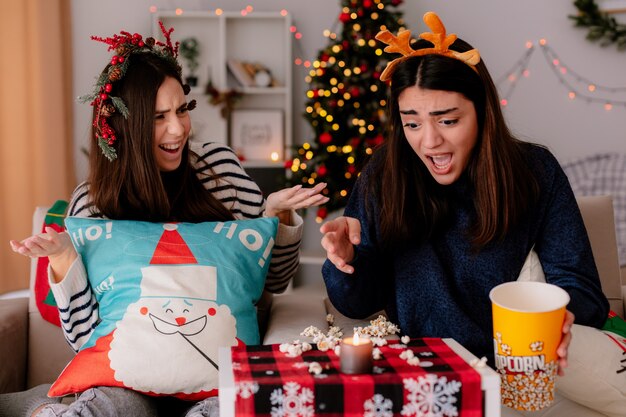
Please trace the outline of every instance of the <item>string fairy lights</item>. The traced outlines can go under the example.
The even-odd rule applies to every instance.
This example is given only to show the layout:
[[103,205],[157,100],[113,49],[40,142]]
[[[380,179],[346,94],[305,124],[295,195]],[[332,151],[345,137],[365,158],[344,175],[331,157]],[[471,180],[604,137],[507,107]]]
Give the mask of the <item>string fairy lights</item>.
[[531,42],[527,42],[526,47],[527,49],[520,59],[518,59],[511,69],[504,74],[501,78],[496,81],[496,85],[502,85],[505,81],[509,82],[506,92],[501,93],[501,105],[505,107],[508,103],[508,99],[513,93],[518,84],[519,79],[523,76],[527,78],[531,75],[528,66],[529,62],[534,52],[534,46]]
[[[248,4],[238,12],[243,16],[246,16],[250,14],[254,11],[254,7],[252,5]],[[216,8],[214,11],[208,10],[208,12],[211,12],[218,16],[222,15],[224,12],[224,10],[220,8]],[[175,8],[174,13],[178,16],[183,15],[186,11],[182,8]],[[148,9],[150,13],[154,14],[158,12],[158,7],[155,5],[151,5]],[[286,16],[288,13],[286,9],[282,9],[280,12],[282,16]],[[199,10],[192,11],[195,12]]]
[[[324,194],[330,198],[327,204],[317,208],[316,219],[320,223],[331,211],[343,208],[363,164],[377,146],[384,141],[386,98],[386,85],[378,80],[386,64],[382,45],[374,39],[376,34],[384,28],[396,33],[404,29],[403,13],[395,8],[404,0],[339,0],[342,5],[332,28],[324,30],[323,35],[328,43],[312,58],[308,58],[311,51],[303,51],[303,34],[293,22],[286,28],[288,36],[293,36],[293,65],[305,73],[304,80],[307,85],[303,115],[313,130],[312,137],[303,144],[294,146],[291,160],[286,160],[283,167],[287,170],[286,186],[301,184],[312,186],[321,181],[328,183]],[[626,87],[609,87],[583,76],[565,64],[554,49],[543,39],[536,43],[528,41],[521,55],[507,72],[496,82],[501,98],[501,107],[508,107],[520,81],[531,78],[530,63],[537,50],[541,51],[552,73],[563,87],[566,97],[572,100],[602,105],[607,112],[617,107],[626,108]],[[258,12],[249,4],[239,11],[244,18]],[[225,13],[221,8],[214,11],[217,16]],[[285,16],[290,13],[284,8],[280,14]],[[153,6],[149,10],[154,14],[157,8]],[[177,13],[184,14],[184,10],[178,8]]]
[[602,85],[583,76],[564,63],[557,53],[544,38],[538,41],[538,49],[530,40],[526,44],[526,50],[509,71],[495,82],[501,93],[501,105],[506,107],[519,81],[530,76],[529,63],[535,51],[540,49],[551,71],[564,87],[570,100],[583,100],[589,103],[600,103],[608,112],[617,106],[626,108],[626,98],[621,98],[626,91],[626,87],[615,87]]

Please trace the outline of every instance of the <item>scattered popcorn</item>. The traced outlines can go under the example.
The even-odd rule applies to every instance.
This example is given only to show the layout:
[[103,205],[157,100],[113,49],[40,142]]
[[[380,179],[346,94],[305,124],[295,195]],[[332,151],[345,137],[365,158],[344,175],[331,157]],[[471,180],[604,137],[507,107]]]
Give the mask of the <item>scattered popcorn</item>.
[[312,347],[309,343],[305,342],[300,342],[300,340],[295,340],[290,343],[283,343],[279,345],[279,351],[285,354],[289,357],[295,357],[300,355],[304,352],[312,349]]
[[302,349],[300,345],[293,344],[295,345],[290,345],[287,349],[287,353],[286,351],[287,356],[291,357],[295,357],[301,355],[302,353]]
[[384,338],[390,335],[399,333],[400,331],[399,327],[389,322],[384,316],[380,315],[374,320],[371,320],[369,326],[365,327],[358,327],[354,328],[354,332],[364,336],[368,335],[373,338],[375,337],[380,338]]
[[331,336],[339,338],[343,337],[343,333],[339,327],[335,326],[331,326],[327,334],[329,336]]
[[400,338],[400,339],[403,344],[408,344],[410,341],[410,337],[407,335],[405,335]]
[[325,334],[320,330],[314,326],[308,326],[301,334],[302,336],[311,337],[313,343],[316,343],[319,350],[324,351],[334,348],[338,344],[339,344],[343,335],[339,327],[331,326],[327,334]]
[[536,352],[542,351],[543,349],[543,342],[541,341],[538,341],[531,343],[529,347],[530,347],[531,351]]
[[420,364],[420,359],[417,357],[414,356],[407,359],[407,363],[412,366],[416,366]]
[[486,366],[487,358],[483,356],[483,357],[479,359],[477,358],[472,359],[469,364],[471,366],[476,369],[483,368]]
[[408,360],[415,357],[415,355],[413,351],[409,349],[407,349],[400,353],[399,357],[402,359],[407,360]]
[[314,326],[310,326],[306,328],[300,334],[303,336],[310,337],[314,337],[318,335],[323,333],[316,327]]
[[388,342],[387,339],[386,339],[382,337],[372,337],[371,339],[374,346],[383,346],[387,345]]
[[375,347],[372,352],[373,359],[376,360],[380,360],[382,357],[382,352],[379,347]]
[[332,349],[332,347],[328,340],[327,339],[323,339],[317,342],[317,346],[318,350],[322,351],[326,351],[330,349]]
[[317,362],[311,362],[310,364],[309,362],[308,372],[315,375],[319,375],[322,371],[323,369],[321,365]]
[[512,349],[509,345],[502,343],[501,346],[500,346],[503,353],[508,356],[512,355]]
[[[335,317],[331,314],[327,314],[326,319],[329,328],[327,332],[325,333],[315,326],[307,326],[300,334],[303,336],[311,338],[312,342],[316,344],[318,350],[322,351],[333,350],[338,356],[340,353],[340,347],[341,341],[344,335],[342,331],[338,326],[334,326]],[[379,358],[383,356],[379,348],[388,344],[386,337],[401,332],[398,326],[388,321],[383,315],[379,315],[375,320],[371,320],[369,326],[363,327],[354,327],[353,332],[364,338],[369,338],[377,350]],[[279,351],[291,357],[297,356],[312,349],[311,344],[297,340],[290,343],[284,343],[279,346]]]

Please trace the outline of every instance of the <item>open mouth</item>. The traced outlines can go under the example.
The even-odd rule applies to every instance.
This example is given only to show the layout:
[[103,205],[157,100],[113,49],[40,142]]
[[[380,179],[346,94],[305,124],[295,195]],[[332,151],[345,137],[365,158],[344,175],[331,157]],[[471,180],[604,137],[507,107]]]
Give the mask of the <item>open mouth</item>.
[[450,153],[439,155],[432,155],[427,157],[432,163],[436,171],[445,171],[450,168],[452,160],[452,156],[453,155]]
[[181,147],[181,145],[179,144],[160,144],[159,147],[162,150],[168,153],[173,154],[177,153]]

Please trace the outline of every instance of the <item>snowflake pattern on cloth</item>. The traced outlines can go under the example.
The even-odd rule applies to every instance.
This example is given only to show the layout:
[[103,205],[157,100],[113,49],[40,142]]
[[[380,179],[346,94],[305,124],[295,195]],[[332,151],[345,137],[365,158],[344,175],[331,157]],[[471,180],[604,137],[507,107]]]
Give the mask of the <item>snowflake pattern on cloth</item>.
[[259,386],[257,382],[253,381],[244,381],[236,383],[236,395],[240,396],[240,397],[245,399],[249,398],[258,392]]
[[363,417],[393,417],[393,402],[389,399],[380,394],[375,394],[372,398],[365,401],[364,406],[364,410]]
[[[334,350],[319,351],[316,347],[293,357],[280,350],[279,345],[242,346],[231,349],[232,362],[241,364],[233,372],[235,386],[242,394],[235,396],[235,414],[239,417],[330,417],[343,416],[386,417],[403,416],[454,417],[474,417],[482,414],[481,375],[449,347],[442,339],[434,338],[412,339],[400,349],[382,345],[380,359],[374,360],[373,373],[346,376],[340,372],[340,360]],[[413,357],[429,358],[413,364],[402,358],[401,353],[411,351]],[[258,383],[258,390],[252,392],[249,386],[237,386],[238,382],[253,381]],[[319,364],[322,370],[319,374],[309,373],[311,364]],[[245,399],[242,395],[252,394]]]
[[455,404],[457,400],[454,395],[461,390],[461,383],[457,381],[448,381],[446,377],[439,377],[434,374],[427,374],[416,379],[408,378],[403,380],[404,387],[411,393],[408,396],[409,403],[404,405],[401,414],[405,416],[431,417],[458,416],[458,410]]
[[283,387],[273,391],[270,396],[270,401],[273,406],[271,412],[271,417],[313,417],[315,413],[313,405],[314,397],[313,391],[305,387],[301,387],[298,383],[292,381],[285,383]]

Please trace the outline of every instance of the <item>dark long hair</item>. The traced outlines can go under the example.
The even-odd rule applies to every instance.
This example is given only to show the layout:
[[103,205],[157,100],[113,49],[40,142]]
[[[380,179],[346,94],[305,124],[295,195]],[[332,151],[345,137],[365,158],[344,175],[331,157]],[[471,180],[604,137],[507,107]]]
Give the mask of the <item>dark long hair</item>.
[[174,172],[160,173],[153,151],[154,121],[157,91],[167,77],[173,77],[183,86],[179,70],[174,63],[150,53],[139,53],[128,56],[129,65],[123,78],[115,84],[112,94],[122,98],[129,111],[128,119],[116,112],[108,119],[118,138],[115,145],[117,158],[110,162],[101,152],[95,139],[91,139],[89,183],[91,199],[102,214],[110,219],[126,219],[150,221],[187,221],[192,222],[234,219],[232,213],[208,191],[204,187],[196,175],[192,162],[197,156],[189,148],[189,143],[185,143],[181,165]]
[[[496,88],[483,60],[476,67],[476,71],[462,61],[438,55],[431,54],[407,59],[396,67],[392,77],[388,105],[389,124],[387,141],[379,150],[382,154],[382,160],[365,188],[367,193],[374,193],[380,208],[380,237],[382,245],[390,249],[395,245],[391,242],[401,243],[410,239],[428,240],[440,227],[444,226],[451,208],[446,195],[446,187],[439,184],[434,180],[426,167],[407,142],[404,134],[398,106],[398,98],[405,89],[414,86],[424,89],[449,91],[460,93],[474,104],[478,125],[478,137],[465,173],[469,182],[469,191],[474,202],[475,218],[471,230],[467,231],[474,248],[479,249],[490,242],[502,239],[537,199],[539,191],[537,182],[530,169],[524,155],[525,143],[515,138],[507,127],[502,113]],[[459,52],[469,51],[473,47],[458,38],[450,48]],[[428,41],[420,40],[413,45],[414,49],[432,47]]]

